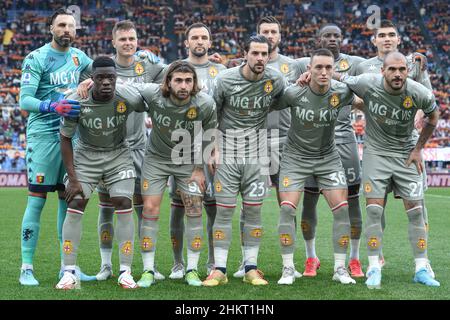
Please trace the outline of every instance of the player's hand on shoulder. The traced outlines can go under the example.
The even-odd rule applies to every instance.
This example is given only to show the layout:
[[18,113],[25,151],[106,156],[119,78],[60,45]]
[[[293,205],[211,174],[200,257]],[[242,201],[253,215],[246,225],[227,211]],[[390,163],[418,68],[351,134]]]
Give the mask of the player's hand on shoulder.
[[215,53],[213,54],[208,56],[208,60],[214,63],[222,64],[223,63],[223,59],[221,55],[219,53]]
[[425,71],[427,68],[427,57],[421,53],[415,52],[413,54],[413,60],[414,62],[418,62],[420,63],[420,67],[421,71]]
[[86,79],[78,85],[77,90],[77,94],[83,99],[89,98],[88,97],[88,95],[89,89],[93,86],[93,82],[94,83],[92,79]]
[[148,50],[140,50],[135,53],[135,55],[138,57],[142,59],[147,59],[150,63],[155,64],[159,63],[161,61],[159,57],[150,51]]
[[302,87],[308,85],[311,79],[311,73],[308,71],[300,75],[296,82],[297,85]]

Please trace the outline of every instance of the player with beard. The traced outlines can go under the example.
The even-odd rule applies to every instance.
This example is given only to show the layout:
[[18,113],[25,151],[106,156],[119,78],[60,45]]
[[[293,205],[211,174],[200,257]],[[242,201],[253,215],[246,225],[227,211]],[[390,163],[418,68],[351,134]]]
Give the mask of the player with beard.
[[[227,69],[223,65],[209,61],[208,51],[211,47],[212,41],[210,29],[205,25],[201,23],[194,23],[186,29],[185,34],[186,39],[184,43],[188,51],[188,58],[184,60],[188,62],[194,67],[197,74],[200,89],[212,97],[214,85],[217,75]],[[174,279],[179,279],[183,278],[185,271],[185,266],[183,256],[183,242],[185,209],[179,194],[175,180],[171,177],[169,181],[170,186],[171,208],[170,231],[174,256],[174,264],[169,278]],[[216,205],[214,196],[213,181],[213,177],[206,166],[204,172],[207,186],[204,194],[203,203],[207,216],[208,253],[207,268],[208,275],[214,266],[214,254],[213,245],[212,228],[216,214]]]
[[[429,261],[427,257],[428,236],[423,211],[423,182],[422,173],[424,169],[422,155],[422,150],[426,142],[431,135],[439,119],[439,113],[433,93],[423,85],[408,78],[407,58],[396,50],[385,55],[381,74],[365,74],[355,77],[343,75],[340,78],[354,93],[363,98],[365,106],[364,111],[367,119],[365,144],[363,158],[363,176],[362,180],[366,201],[367,218],[365,227],[369,264],[366,283],[369,289],[381,288],[381,265],[379,259],[383,236],[382,219],[385,203],[385,198],[388,188],[392,188],[403,200],[405,209],[409,220],[408,229],[409,239],[415,260],[415,272],[414,281],[429,286],[440,286],[428,269]],[[428,119],[417,140],[413,135],[415,114],[420,108]]]
[[243,281],[255,285],[268,285],[267,281],[257,267],[257,260],[262,234],[261,208],[263,200],[266,196],[268,179],[268,162],[265,145],[267,141],[266,128],[267,116],[270,106],[276,103],[285,88],[285,79],[281,73],[271,68],[266,68],[272,48],[264,36],[251,36],[245,43],[244,47],[246,63],[241,66],[229,69],[223,72],[218,76],[214,90],[214,98],[217,104],[219,129],[223,137],[220,141],[215,157],[216,170],[214,180],[217,213],[213,228],[215,268],[203,282],[203,286],[215,286],[227,284],[228,280],[226,273],[228,254],[232,236],[232,218],[236,205],[238,194],[242,195],[243,214],[245,218],[242,235],[244,250],[245,273]]
[[[22,285],[35,286],[39,284],[33,274],[33,260],[40,229],[40,219],[47,197],[47,193],[57,191],[58,197],[57,231],[62,253],[62,226],[67,212],[67,204],[64,198],[64,190],[63,177],[65,173],[60,151],[59,129],[61,116],[78,116],[80,108],[78,102],[64,99],[64,93],[78,85],[81,76],[87,77],[90,72],[91,59],[83,52],[71,46],[75,38],[76,30],[75,18],[64,9],[60,9],[50,17],[49,22],[52,41],[37,49],[26,56],[23,63],[20,96],[20,108],[30,113],[27,129],[27,149],[26,156],[29,186],[28,201],[23,218],[21,230],[21,237],[22,267],[19,281]],[[95,280],[95,277],[89,278],[82,273],[76,272],[84,280]]]

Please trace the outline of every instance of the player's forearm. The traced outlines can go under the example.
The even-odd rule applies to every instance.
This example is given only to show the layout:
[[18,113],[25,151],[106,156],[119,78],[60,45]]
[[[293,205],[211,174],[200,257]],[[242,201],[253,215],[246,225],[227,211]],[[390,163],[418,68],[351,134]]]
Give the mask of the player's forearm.
[[71,138],[69,138],[61,134],[60,136],[61,144],[61,149],[62,159],[68,175],[70,181],[77,181],[77,179],[73,163],[73,151]]
[[34,97],[33,94],[35,93],[31,94],[26,91],[31,91],[26,89],[28,88],[23,88],[22,87],[20,96],[19,103],[21,109],[30,112],[36,112],[36,113],[40,112],[39,109],[40,105],[42,101]]
[[418,139],[415,149],[418,151],[422,150],[428,140],[431,136],[433,132],[436,127],[439,117],[439,111],[435,109],[429,116],[427,121],[425,121],[425,124]]

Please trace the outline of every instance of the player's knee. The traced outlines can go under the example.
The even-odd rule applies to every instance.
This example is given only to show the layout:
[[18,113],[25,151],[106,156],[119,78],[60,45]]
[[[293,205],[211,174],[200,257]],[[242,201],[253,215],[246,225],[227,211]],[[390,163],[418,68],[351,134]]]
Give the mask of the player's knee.
[[280,221],[289,220],[289,221],[294,219],[296,215],[296,206],[292,203],[288,201],[283,201],[281,202],[280,211]]
[[377,204],[370,204],[366,206],[367,218],[372,220],[381,221],[384,209],[383,207]]
[[111,199],[109,195],[109,194],[104,193],[100,192],[98,192],[99,200],[100,202],[107,203],[111,203]]
[[414,208],[421,207],[422,207],[422,201],[420,200],[404,200],[404,206],[406,210],[410,210]]
[[202,207],[203,197],[200,195],[194,195],[182,192],[181,195],[182,200],[185,208],[185,213],[187,217],[200,217],[202,214]]
[[77,199],[73,199],[72,201],[68,203],[68,208],[77,210],[78,211],[84,212],[87,202],[87,200]]
[[348,198],[358,198],[359,196],[360,184],[355,184],[357,185],[348,186]]
[[143,209],[142,215],[144,220],[158,220],[159,218],[159,216],[160,206],[152,203],[145,203]]
[[408,220],[413,224],[416,225],[423,225],[425,224],[423,216],[423,207],[420,205],[417,206],[412,208],[408,210],[407,211]]
[[132,207],[132,200],[126,197],[114,197],[110,199],[117,211],[118,210],[123,210],[128,209]]

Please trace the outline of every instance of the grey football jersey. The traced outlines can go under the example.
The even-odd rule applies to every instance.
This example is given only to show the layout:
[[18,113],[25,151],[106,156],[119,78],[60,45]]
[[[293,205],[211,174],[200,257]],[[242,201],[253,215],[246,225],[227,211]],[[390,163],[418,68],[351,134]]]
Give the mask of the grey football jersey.
[[[356,142],[356,140],[351,121],[351,107],[352,106],[348,105],[340,109],[339,115],[336,123],[335,132],[335,140],[336,144],[340,144]],[[362,62],[367,60],[361,57],[348,55],[346,54],[340,53],[338,58],[335,61],[334,68],[335,66],[335,71],[343,74],[347,74],[352,76],[356,75],[357,66]],[[295,60],[297,61],[297,69],[299,69],[301,73],[307,72],[307,66],[310,61],[310,57],[306,57]]]
[[331,154],[335,149],[335,126],[340,110],[344,107],[352,104],[354,98],[353,94],[347,86],[337,81],[332,80],[330,88],[327,93],[320,95],[313,92],[309,86],[301,87],[294,84],[286,89],[280,102],[279,106],[283,108],[288,107],[291,109],[291,126],[288,132],[288,141],[285,147],[285,151],[301,158],[308,158],[313,159]]
[[76,100],[80,102],[80,115],[76,118],[62,118],[61,134],[70,138],[74,136],[77,129],[79,130],[79,140],[76,149],[98,151],[109,151],[117,149],[127,145],[125,139],[127,134],[126,127],[126,121],[129,115],[134,111],[143,112],[147,110],[144,101],[139,93],[131,87],[119,84],[117,84],[115,94],[112,100],[105,102],[95,101],[92,97],[92,90],[89,91],[89,96],[85,99],[80,98],[76,93],[70,94],[67,99]]
[[259,148],[258,143],[254,143],[260,130],[267,129],[267,115],[271,106],[276,104],[284,89],[286,81],[283,75],[278,71],[267,67],[261,80],[254,81],[250,81],[244,78],[242,71],[243,66],[238,66],[227,70],[219,74],[214,91],[214,96],[217,106],[217,112],[219,125],[219,129],[223,134],[224,142],[227,150],[238,150],[246,153],[246,155],[257,155]]
[[[137,83],[161,83],[164,75],[165,65],[161,63],[153,64],[146,58],[142,58],[134,56],[135,60],[133,64],[127,67],[120,66],[117,62],[116,57],[112,57],[116,62],[116,69],[118,78],[126,84]],[[133,113],[129,115],[127,122],[127,140],[131,149],[144,149],[146,141],[145,113]]]
[[429,114],[437,108],[434,95],[429,89],[417,82],[408,78],[405,85],[406,89],[400,95],[391,95],[384,90],[383,78],[382,74],[365,74],[354,77],[349,77],[343,80],[349,87],[353,91],[364,100],[366,120],[366,138],[363,151],[375,154],[396,157],[407,157],[411,151],[415,146],[415,141],[412,135],[414,127],[414,118],[418,109],[422,109],[425,114]]
[[[162,163],[172,164],[172,151],[176,145],[182,146],[191,151],[191,160],[194,155],[194,133],[199,134],[194,131],[196,124],[200,125],[203,130],[213,129],[217,127],[216,105],[212,97],[205,93],[201,92],[197,93],[189,102],[182,106],[175,105],[170,98],[163,97],[159,84],[143,84],[135,86],[142,95],[149,108],[149,114],[152,120],[153,126],[147,145],[146,153],[157,159]],[[178,129],[187,130],[190,138],[183,137],[181,141],[177,140],[172,140],[172,135]]]
[[[290,126],[291,117],[289,109],[284,109],[282,110],[274,110],[269,113],[267,120],[268,138],[271,138],[271,129],[279,129],[278,136],[281,138],[286,137]],[[294,64],[295,60],[283,55],[279,54],[276,60],[269,60],[267,66],[276,70],[280,71],[285,77],[290,84],[296,81],[298,77],[295,69],[292,65]]]
[[[213,95],[214,84],[219,73],[227,69],[224,65],[214,63],[209,61],[204,64],[195,64],[191,63],[194,67],[197,75],[199,88],[204,92],[211,96]],[[183,60],[189,62],[189,59]]]

